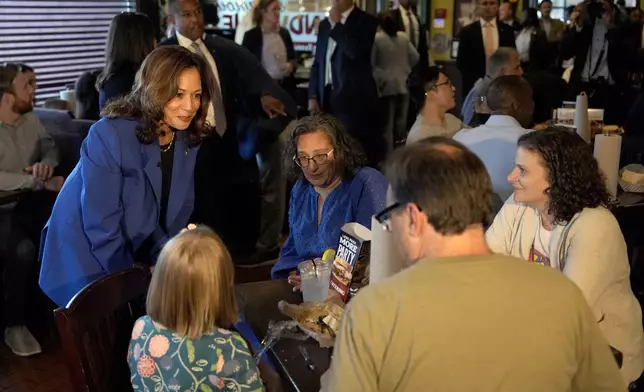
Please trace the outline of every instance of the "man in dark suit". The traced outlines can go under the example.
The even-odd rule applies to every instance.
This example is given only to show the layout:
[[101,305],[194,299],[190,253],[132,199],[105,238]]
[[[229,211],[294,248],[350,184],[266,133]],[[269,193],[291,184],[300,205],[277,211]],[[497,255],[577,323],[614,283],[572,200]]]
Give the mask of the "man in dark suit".
[[285,127],[290,119],[297,116],[297,107],[292,98],[273,81],[253,55],[244,48],[222,37],[205,35],[203,13],[198,0],[172,0],[170,4],[170,21],[175,27],[175,34],[160,45],[179,45],[203,56],[210,66],[216,81],[212,105],[209,110],[208,121],[215,125],[218,134],[209,138],[201,145],[195,170],[195,204],[193,222],[207,224],[220,234],[234,256],[242,256],[243,252],[255,246],[253,233],[257,232],[259,197],[257,190],[257,169],[254,157],[263,144],[271,142]]
[[500,47],[515,47],[515,38],[513,29],[508,25],[497,20],[497,15],[499,6],[497,0],[478,0],[478,5],[481,15],[480,19],[463,28],[460,33],[457,60],[457,66],[461,73],[463,82],[462,87],[463,97],[467,94],[473,86],[476,81],[484,76],[486,72],[486,60]]
[[385,157],[385,145],[383,129],[375,120],[373,112],[377,102],[378,95],[371,64],[371,53],[377,27],[377,19],[354,6],[353,0],[335,0],[328,17],[320,23],[316,47],[316,52],[309,83],[309,111],[313,114],[324,111],[338,118],[348,130],[350,134],[362,144],[370,164],[376,165]]
[[573,99],[583,91],[589,96],[589,107],[605,109],[604,116],[604,124],[621,125],[625,118],[633,98],[629,96],[629,74],[632,69],[637,51],[636,45],[629,28],[628,22],[625,22],[620,10],[611,2],[604,0],[597,2],[584,1],[577,6],[578,12],[571,20],[571,25],[564,31],[559,54],[563,60],[574,58],[574,65],[569,82],[569,98]]
[[410,92],[410,102],[407,122],[410,129],[424,101],[424,83],[427,72],[429,68],[429,63],[426,26],[423,26],[417,12],[418,0],[399,0],[399,7],[391,11],[392,15],[398,26],[398,30],[406,33],[409,37],[411,42],[418,52],[420,56],[419,61],[413,69],[408,79],[408,84]]

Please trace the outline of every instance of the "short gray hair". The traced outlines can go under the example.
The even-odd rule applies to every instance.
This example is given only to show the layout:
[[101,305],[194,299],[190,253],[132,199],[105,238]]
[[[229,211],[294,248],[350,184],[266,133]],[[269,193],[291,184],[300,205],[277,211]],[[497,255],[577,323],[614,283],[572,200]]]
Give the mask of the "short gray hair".
[[500,47],[493,53],[487,61],[487,75],[493,78],[496,78],[513,57],[518,57],[519,55],[516,49],[509,47]]
[[486,95],[486,101],[489,109],[493,112],[510,108],[514,102],[524,102],[528,99],[532,99],[532,90],[528,82],[520,76],[516,75],[503,75],[493,80],[488,87]]

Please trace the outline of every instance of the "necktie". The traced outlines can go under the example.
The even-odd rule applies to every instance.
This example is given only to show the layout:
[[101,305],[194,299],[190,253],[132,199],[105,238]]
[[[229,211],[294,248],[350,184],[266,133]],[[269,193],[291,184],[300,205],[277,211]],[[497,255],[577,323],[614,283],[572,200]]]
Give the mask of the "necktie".
[[226,130],[227,125],[225,112],[222,95],[219,83],[217,81],[214,76],[214,70],[212,64],[208,61],[208,57],[204,54],[198,41],[194,41],[191,45],[191,50],[196,54],[202,56],[206,64],[210,65],[213,76],[214,85],[211,87],[212,93],[211,102],[208,109],[207,120],[210,124],[215,126],[218,134],[223,135]]
[[485,31],[484,43],[485,49],[486,59],[490,57],[494,52],[495,51],[494,44],[494,36],[493,27],[494,27],[491,23],[487,23],[485,26],[484,33]]
[[411,42],[414,47],[417,47],[416,36],[416,34],[413,21],[413,15],[410,10],[407,10],[407,15],[409,23],[409,37]]

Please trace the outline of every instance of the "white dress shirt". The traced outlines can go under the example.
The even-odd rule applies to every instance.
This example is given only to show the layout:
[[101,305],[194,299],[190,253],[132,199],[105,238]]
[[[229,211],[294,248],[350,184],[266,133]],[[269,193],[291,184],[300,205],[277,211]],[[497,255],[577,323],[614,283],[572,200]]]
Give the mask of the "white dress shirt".
[[[326,81],[325,85],[332,85],[332,71],[331,60],[334,52],[336,48],[337,44],[335,40],[329,36],[326,55],[326,68],[325,66],[326,74]],[[342,14],[340,23],[343,24],[345,23],[349,15],[353,10],[356,6],[352,6],[351,8],[343,12]],[[336,25],[329,19],[329,23],[331,24],[331,30]]]
[[[486,39],[486,34],[490,33],[493,34],[493,44],[492,53],[498,49],[499,45],[499,40],[497,24],[497,20],[495,19],[491,20],[490,22],[486,22],[485,20],[481,18],[480,20],[483,42],[484,48],[485,46]],[[490,28],[485,26],[490,25]]]
[[515,157],[517,150],[517,142],[520,136],[530,131],[523,128],[515,118],[505,115],[491,115],[485,124],[475,128],[462,130],[455,134],[453,139],[465,145],[481,159],[492,181],[493,189],[504,201],[513,193],[511,184],[507,181],[507,177],[515,167]]
[[[607,60],[609,47],[607,38],[606,37],[608,30],[606,25],[602,19],[596,19],[593,32],[593,36],[584,67],[581,74],[581,80],[586,82],[603,77],[610,84],[614,84],[608,66]],[[600,61],[598,65],[598,60]]]
[[519,53],[520,61],[522,62],[526,62],[530,61],[530,47],[532,36],[534,32],[534,28],[524,28],[518,35],[515,40],[517,52]]
[[[413,28],[414,36],[412,41],[417,49],[418,48],[420,35],[420,27],[419,22],[416,16],[413,12],[409,13],[407,9],[400,4],[399,8],[401,15],[405,32],[407,33],[411,41],[410,28],[410,23]],[[408,16],[411,15],[411,18]]]
[[[221,86],[217,67],[215,61],[210,52],[203,41],[203,38],[205,38],[205,33],[202,38],[196,41],[201,50],[201,55],[203,55],[207,61],[210,66],[214,76],[215,82],[219,85],[219,89],[221,90]],[[181,35],[178,31],[175,32],[179,45],[189,50],[194,52],[194,48],[192,47],[193,41],[186,37]],[[216,126],[216,122],[215,113],[213,105],[211,100],[209,105],[206,120],[207,122]]]

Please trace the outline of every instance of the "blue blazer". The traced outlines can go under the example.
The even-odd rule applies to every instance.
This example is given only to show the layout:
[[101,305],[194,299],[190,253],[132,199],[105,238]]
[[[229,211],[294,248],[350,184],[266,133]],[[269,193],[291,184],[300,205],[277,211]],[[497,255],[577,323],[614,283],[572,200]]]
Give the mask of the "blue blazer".
[[154,242],[149,259],[154,260],[165,243],[187,225],[194,203],[194,184],[193,175],[198,148],[189,148],[186,133],[180,132],[176,134],[171,187],[166,218],[167,233],[159,226],[162,174],[160,166],[160,149],[158,143],[142,144],[136,136],[136,128],[139,123],[133,120],[104,118],[92,126],[81,148],[80,160],[66,181],[58,196],[50,218],[42,233],[40,248],[41,271],[39,283],[44,292],[60,306],[66,306],[72,297],[88,284],[105,275],[132,267],[134,263],[134,253],[149,236]]

